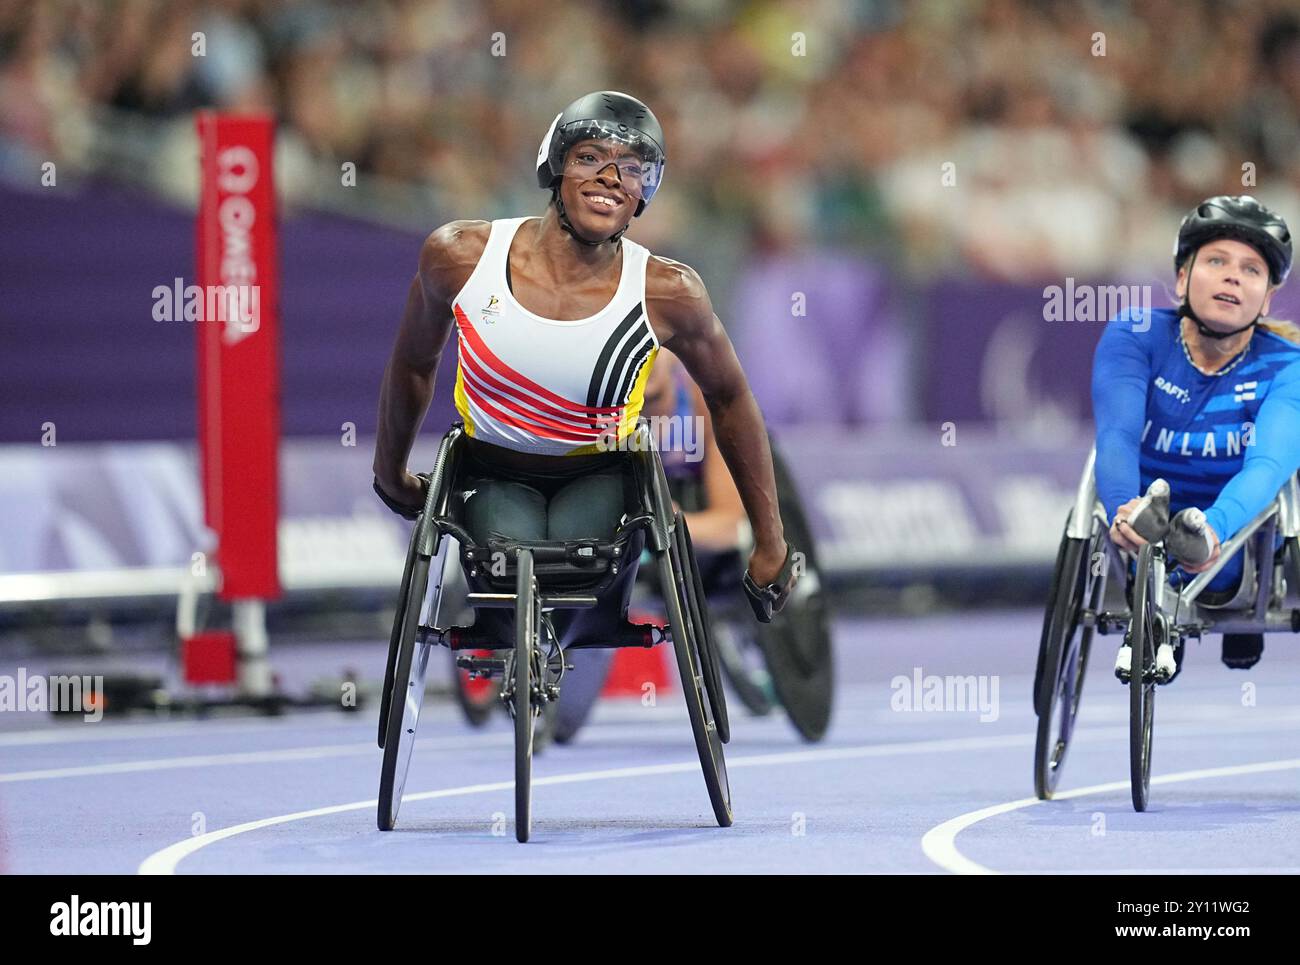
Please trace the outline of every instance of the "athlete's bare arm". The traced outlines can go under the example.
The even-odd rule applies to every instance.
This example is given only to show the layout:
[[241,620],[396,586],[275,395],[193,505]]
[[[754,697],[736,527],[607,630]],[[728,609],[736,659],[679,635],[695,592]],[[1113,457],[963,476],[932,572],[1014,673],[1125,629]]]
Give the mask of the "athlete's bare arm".
[[750,560],[750,574],[760,585],[775,581],[785,561],[786,549],[767,434],[760,412],[730,340],[714,311],[704,284],[692,267],[654,255],[647,266],[646,297],[649,320],[661,344],[677,355],[699,387],[711,414],[716,442],[741,496],[754,533],[755,548]]
[[409,455],[433,395],[435,376],[454,324],[451,301],[468,279],[485,246],[490,224],[485,221],[451,221],[431,233],[421,248],[418,271],[412,281],[395,344],[384,375],[380,395],[377,438],[373,469],[379,484],[392,499],[407,505],[419,505],[423,499],[420,481],[406,468]]

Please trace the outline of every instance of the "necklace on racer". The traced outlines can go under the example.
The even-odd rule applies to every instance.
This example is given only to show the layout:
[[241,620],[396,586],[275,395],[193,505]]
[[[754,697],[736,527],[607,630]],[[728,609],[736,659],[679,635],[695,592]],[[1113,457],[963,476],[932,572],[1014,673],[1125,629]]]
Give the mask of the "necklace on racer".
[[1242,362],[1249,352],[1253,339],[1249,340],[1236,358],[1226,365],[1219,369],[1211,371],[1207,371],[1197,364],[1192,356],[1184,333],[1180,327],[1179,341],[1186,359],[1192,367],[1202,374],[1215,377],[1220,377],[1226,374]]

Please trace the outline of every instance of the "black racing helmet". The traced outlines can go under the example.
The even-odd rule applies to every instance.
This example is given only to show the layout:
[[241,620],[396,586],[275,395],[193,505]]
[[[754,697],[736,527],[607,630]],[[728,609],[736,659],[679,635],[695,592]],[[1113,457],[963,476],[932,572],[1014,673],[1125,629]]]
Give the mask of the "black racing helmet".
[[1280,285],[1286,278],[1292,265],[1292,241],[1287,224],[1283,219],[1249,195],[1235,196],[1222,195],[1206,199],[1185,217],[1180,226],[1174,251],[1174,269],[1181,269],[1191,255],[1204,244],[1217,238],[1229,238],[1241,241],[1257,249],[1268,264],[1272,285]]
[[615,141],[633,154],[635,159],[630,167],[620,164],[620,172],[631,196],[639,198],[634,217],[639,217],[662,182],[665,165],[664,137],[661,125],[651,110],[637,98],[615,91],[598,91],[586,95],[572,102],[553,120],[539,147],[536,167],[538,186],[544,189],[553,189],[559,185],[566,153],[573,144],[584,139]]

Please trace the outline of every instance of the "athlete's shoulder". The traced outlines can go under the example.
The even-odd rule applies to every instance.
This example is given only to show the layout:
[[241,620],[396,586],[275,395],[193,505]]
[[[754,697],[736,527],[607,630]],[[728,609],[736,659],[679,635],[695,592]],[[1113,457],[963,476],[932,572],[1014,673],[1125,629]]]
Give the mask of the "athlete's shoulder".
[[1257,333],[1262,339],[1269,354],[1278,354],[1282,363],[1289,365],[1300,359],[1300,327],[1290,322],[1272,319],[1260,321]]
[[648,301],[655,301],[661,304],[675,307],[675,311],[712,311],[711,302],[703,280],[695,269],[684,263],[666,257],[650,254],[646,268],[646,296]]
[[427,286],[442,297],[450,299],[462,288],[477,264],[486,246],[491,229],[491,222],[479,220],[455,220],[442,225],[429,234],[422,245],[420,256],[420,272]]
[[471,254],[476,261],[487,242],[491,229],[491,221],[463,219],[451,221],[440,226],[428,235],[424,242],[423,251],[439,261],[458,261]]
[[649,255],[646,267],[646,307],[661,342],[681,332],[706,330],[713,322],[714,316],[712,304],[706,288],[698,272],[689,265],[663,256]]

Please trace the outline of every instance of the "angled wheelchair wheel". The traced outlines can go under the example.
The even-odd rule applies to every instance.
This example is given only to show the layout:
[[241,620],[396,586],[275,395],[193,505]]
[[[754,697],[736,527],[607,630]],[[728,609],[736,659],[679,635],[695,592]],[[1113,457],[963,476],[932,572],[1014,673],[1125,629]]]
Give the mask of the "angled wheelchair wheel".
[[1101,533],[1088,540],[1063,537],[1054,574],[1040,647],[1039,683],[1035,693],[1035,708],[1038,713],[1034,775],[1036,796],[1041,800],[1050,800],[1057,787],[1076,722],[1094,629],[1082,626],[1082,614],[1085,607],[1096,610],[1104,597],[1106,573],[1104,556],[1099,567],[1094,564],[1095,554],[1101,550]]
[[1148,804],[1156,680],[1155,675],[1155,657],[1161,625],[1154,610],[1154,548],[1148,544],[1141,548],[1137,560],[1133,598],[1133,610],[1129,630],[1131,651],[1130,694],[1130,768],[1132,801],[1135,811],[1144,812]]
[[419,525],[412,529],[400,588],[387,657],[384,683],[381,695],[381,703],[378,724],[378,747],[383,750],[388,726],[388,719],[396,667],[413,571],[417,555],[417,541],[419,533]]
[[[377,821],[380,830],[392,830],[396,823],[416,735],[432,644],[419,641],[420,620],[429,582],[431,567],[437,566],[438,579],[434,594],[440,593],[442,566],[446,558],[440,554],[431,558],[415,552],[406,593],[399,606],[399,622],[395,626],[396,642],[391,689],[384,704],[385,722]],[[430,606],[430,624],[436,621],[436,603]]]
[[693,627],[704,685],[714,713],[720,739],[724,745],[730,741],[729,721],[719,659],[714,641],[710,613],[701,575],[684,515],[678,512],[675,537],[678,541],[678,556],[689,569],[689,580],[685,597],[688,609],[686,614]]
[[725,681],[749,713],[754,716],[765,716],[771,713],[779,703],[765,659],[757,641],[757,624],[747,610],[742,612],[737,608],[730,612],[714,613],[713,638]]
[[[1063,578],[1066,553],[1071,541],[1068,536],[1063,535],[1059,544],[1045,608],[1032,692],[1033,706],[1036,715],[1041,717],[1043,713],[1042,705],[1045,694],[1044,687],[1045,669],[1052,619],[1056,611],[1056,601]],[[1066,526],[1070,525],[1068,516]]]
[[531,768],[534,745],[534,689],[541,684],[540,674],[535,675],[535,656],[540,653],[537,640],[540,627],[540,596],[534,576],[533,556],[531,551],[522,548],[518,553],[517,564],[515,618],[515,645],[511,669],[512,701],[515,729],[515,828],[517,842],[528,842],[531,832]]
[[834,675],[831,625],[829,601],[820,579],[821,571],[813,532],[792,474],[777,449],[773,446],[772,454],[783,523],[789,542],[804,554],[804,571],[791,597],[770,624],[757,624],[756,638],[764,655],[776,694],[793,726],[805,741],[820,741],[828,729],[833,709]]
[[723,747],[699,654],[699,635],[689,615],[689,594],[694,593],[694,583],[689,570],[689,562],[679,554],[683,542],[673,533],[666,550],[657,554],[660,584],[663,588],[670,632],[696,746],[715,817],[720,826],[729,827],[733,821],[728,780]]

